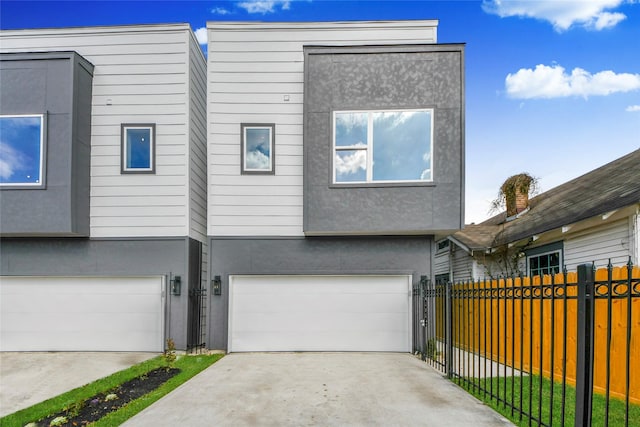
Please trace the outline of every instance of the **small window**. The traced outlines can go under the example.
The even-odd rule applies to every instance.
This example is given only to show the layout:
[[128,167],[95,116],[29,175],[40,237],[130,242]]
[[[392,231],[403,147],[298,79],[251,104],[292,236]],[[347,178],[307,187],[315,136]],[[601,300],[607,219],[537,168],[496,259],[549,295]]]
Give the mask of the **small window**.
[[433,109],[418,110],[358,111],[334,111],[333,116],[333,182],[338,184],[390,182],[428,182],[433,180],[432,165],[432,149]]
[[0,185],[4,188],[45,188],[45,161],[46,157],[45,152],[46,116],[42,114],[32,115],[0,115]]
[[155,124],[122,124],[121,129],[121,143],[122,147],[121,160],[121,173],[146,173],[151,174],[155,173]]
[[275,124],[241,124],[241,136],[242,140],[241,155],[241,174],[275,174],[275,147],[274,143],[275,137]]
[[447,239],[443,240],[442,240],[437,243],[437,252],[439,253],[444,251],[448,249],[450,245],[450,241]]
[[558,250],[527,257],[529,276],[536,276],[556,274],[560,273],[562,264],[561,255],[561,251]]

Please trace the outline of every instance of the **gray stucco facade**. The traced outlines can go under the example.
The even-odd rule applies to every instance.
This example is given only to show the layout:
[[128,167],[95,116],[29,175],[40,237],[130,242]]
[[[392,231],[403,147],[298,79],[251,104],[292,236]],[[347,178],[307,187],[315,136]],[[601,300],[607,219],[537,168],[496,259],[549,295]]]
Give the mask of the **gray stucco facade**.
[[419,281],[421,275],[429,275],[432,270],[432,250],[433,240],[430,236],[416,237],[318,237],[296,238],[212,238],[209,243],[210,253],[210,280],[218,274],[222,278],[222,294],[218,296],[212,295],[210,299],[208,339],[207,344],[209,348],[226,349],[228,342],[229,275],[386,275],[403,274],[412,275],[415,283]]
[[[130,239],[108,239],[104,240],[79,238],[3,238],[0,244],[0,274],[5,276],[90,277],[165,276],[166,290],[165,337],[174,339],[177,348],[184,349],[187,344],[187,304],[190,279],[198,282],[194,285],[199,288],[200,255],[197,250],[197,241],[186,238]],[[182,276],[182,290],[179,296],[171,295],[169,281],[177,276]]]
[[[374,47],[305,47],[304,164],[304,231],[306,235],[383,234],[426,234],[445,233],[462,227],[464,219],[464,76],[463,45],[448,44]],[[434,115],[432,170],[434,179],[424,182],[332,184],[333,159],[332,148],[333,129],[332,112],[339,110],[390,110],[432,108]]]
[[45,127],[44,155],[46,177],[42,187],[35,188],[3,188],[0,192],[0,235],[8,236],[89,236],[90,150],[92,82],[93,65],[75,52],[57,52],[53,53],[36,53],[2,54],[0,58],[0,115],[45,114]]

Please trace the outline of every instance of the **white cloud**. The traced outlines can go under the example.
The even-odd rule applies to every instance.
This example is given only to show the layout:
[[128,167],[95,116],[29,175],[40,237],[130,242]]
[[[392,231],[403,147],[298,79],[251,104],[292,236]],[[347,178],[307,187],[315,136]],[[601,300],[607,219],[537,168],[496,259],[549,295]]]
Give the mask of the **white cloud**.
[[279,6],[282,10],[288,10],[290,6],[290,1],[285,1],[277,0],[269,1],[255,0],[253,1],[246,1],[237,3],[238,7],[245,9],[248,13],[253,14],[263,14],[272,13],[276,12],[276,8]]
[[263,153],[257,150],[247,152],[246,162],[246,166],[248,169],[269,170],[271,166],[271,162],[269,157]]
[[627,17],[622,13],[608,11],[616,8],[622,4],[624,0],[493,0],[484,0],[482,7],[485,12],[497,15],[503,18],[516,16],[532,18],[549,21],[557,32],[569,30],[572,26],[581,26],[588,29],[601,30],[613,27]]
[[584,97],[609,95],[614,93],[640,90],[640,74],[621,73],[617,74],[612,71],[603,71],[593,74],[581,68],[575,68],[569,75],[561,65],[548,66],[540,64],[533,69],[521,69],[513,74],[508,74],[505,80],[505,85],[508,96],[518,99],[547,98],[554,98],[576,96]]
[[640,112],[640,105],[631,105],[633,106],[628,106],[625,111],[630,112]]
[[24,169],[25,156],[23,154],[16,150],[9,144],[0,141],[0,177],[3,179],[8,179],[18,170]]
[[232,13],[232,12],[227,9],[221,7],[217,7],[213,9],[212,8],[211,13],[218,15],[228,15]]
[[347,174],[352,174],[357,173],[359,169],[366,170],[366,163],[367,159],[365,150],[355,150],[352,154],[341,156],[336,155],[335,160],[335,167],[338,175]]
[[194,33],[200,45],[206,45],[208,42],[208,37],[207,30],[204,26],[195,30]]

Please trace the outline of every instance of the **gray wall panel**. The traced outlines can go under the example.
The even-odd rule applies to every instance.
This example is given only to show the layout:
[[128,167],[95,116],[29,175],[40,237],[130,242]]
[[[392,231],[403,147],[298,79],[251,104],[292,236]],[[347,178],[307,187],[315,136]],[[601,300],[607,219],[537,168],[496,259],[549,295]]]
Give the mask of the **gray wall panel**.
[[55,236],[66,235],[89,236],[90,145],[92,81],[93,66],[82,57],[72,52],[51,53],[0,54],[0,114],[46,114],[45,157],[45,188],[0,188],[0,233],[4,236]]
[[[421,45],[417,46],[363,47],[305,47],[304,191],[304,230],[307,235],[428,234],[448,232],[462,228],[464,213],[464,67],[462,45]],[[336,110],[364,110],[411,109],[434,108],[433,182],[423,183],[332,185],[332,112]]]
[[347,238],[329,237],[302,238],[286,239],[234,239],[214,238],[210,240],[210,280],[216,275],[221,275],[223,286],[222,296],[211,296],[209,324],[208,347],[214,349],[227,349],[228,335],[229,275],[245,274],[268,275],[379,274],[412,274],[415,282],[419,280],[420,275],[431,275],[431,263],[432,237],[353,237]]
[[92,240],[80,238],[53,238],[47,239],[25,238],[3,238],[0,242],[0,276],[106,276],[110,277],[160,275],[169,277],[179,275],[182,279],[182,292],[180,296],[171,296],[167,280],[167,302],[166,331],[167,337],[173,338],[178,349],[186,349],[187,327],[187,309],[189,282],[189,277],[196,277],[189,273],[189,238],[142,240]]

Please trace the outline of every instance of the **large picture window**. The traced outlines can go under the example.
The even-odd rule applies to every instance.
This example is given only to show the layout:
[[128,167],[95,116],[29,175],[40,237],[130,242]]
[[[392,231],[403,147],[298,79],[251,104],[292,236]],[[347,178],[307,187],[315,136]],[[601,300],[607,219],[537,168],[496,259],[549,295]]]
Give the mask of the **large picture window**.
[[7,188],[43,188],[45,184],[45,163],[46,116],[42,114],[32,115],[0,115],[0,186]]
[[122,150],[121,157],[121,173],[155,173],[155,124],[122,124],[121,129],[121,146]]
[[241,124],[241,135],[242,139],[241,156],[241,174],[275,174],[275,124]]
[[403,182],[428,182],[433,180],[432,164],[433,142],[433,110],[429,109],[415,110],[361,111],[336,111],[333,115],[333,182],[340,184],[344,183]]

